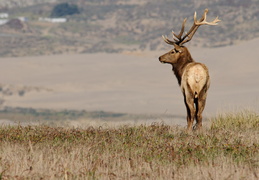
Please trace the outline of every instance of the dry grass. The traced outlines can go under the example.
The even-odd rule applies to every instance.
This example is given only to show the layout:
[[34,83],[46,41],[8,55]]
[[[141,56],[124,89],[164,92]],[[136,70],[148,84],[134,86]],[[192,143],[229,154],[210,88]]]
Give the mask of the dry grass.
[[222,115],[213,119],[210,127],[203,130],[203,132],[186,133],[184,129],[180,127],[172,127],[162,124],[155,124],[148,126],[125,126],[118,128],[93,128],[81,129],[44,126],[10,126],[0,127],[0,179],[207,179],[248,179],[250,180],[259,178],[259,130],[259,117],[256,113],[248,112],[244,112],[237,114],[232,114]]

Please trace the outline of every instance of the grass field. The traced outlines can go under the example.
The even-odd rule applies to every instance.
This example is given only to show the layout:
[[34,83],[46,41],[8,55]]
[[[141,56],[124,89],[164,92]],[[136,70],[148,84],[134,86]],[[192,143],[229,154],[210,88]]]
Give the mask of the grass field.
[[158,124],[134,126],[123,126],[115,128],[91,127],[86,128],[58,127],[53,127],[44,125],[32,126],[4,126],[0,127],[0,179],[207,179],[219,180],[226,179],[247,179],[251,180],[259,178],[259,115],[253,112],[244,111],[237,113],[231,113],[212,118],[210,126],[204,128],[202,132],[187,133],[183,127],[169,126],[162,124]]

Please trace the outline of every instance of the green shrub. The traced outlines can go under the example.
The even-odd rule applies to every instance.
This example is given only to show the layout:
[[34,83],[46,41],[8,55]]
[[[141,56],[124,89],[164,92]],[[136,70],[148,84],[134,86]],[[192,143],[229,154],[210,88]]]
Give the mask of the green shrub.
[[77,5],[65,3],[60,3],[62,4],[57,4],[53,9],[51,15],[51,17],[61,17],[69,15],[78,14],[80,13]]

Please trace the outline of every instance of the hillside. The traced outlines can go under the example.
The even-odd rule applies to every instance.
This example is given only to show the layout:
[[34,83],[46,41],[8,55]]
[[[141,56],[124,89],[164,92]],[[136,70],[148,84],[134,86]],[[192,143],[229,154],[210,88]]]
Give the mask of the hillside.
[[89,1],[76,0],[70,1],[78,6],[80,10],[80,14],[65,17],[68,21],[65,23],[55,23],[38,21],[40,17],[49,17],[54,6],[58,3],[67,2],[63,0],[44,0],[40,1],[34,0],[15,0],[9,1],[5,0],[0,2],[0,12],[4,12],[9,14],[9,19],[20,17],[26,17],[27,21],[22,22],[30,31],[25,31],[8,26],[7,24],[0,26],[0,33],[1,37],[0,48],[0,56],[21,56],[50,54],[73,53],[114,52],[119,52],[127,50],[160,50],[166,47],[161,38],[161,34],[169,35],[172,30],[179,32],[183,18],[188,17],[187,30],[192,24],[194,10],[200,16],[205,8],[209,8],[208,20],[210,20],[218,16],[222,21],[219,26],[209,27],[201,27],[190,44],[194,46],[212,47],[225,46],[238,43],[252,39],[259,36],[259,1],[255,0],[249,0],[245,1],[239,0],[226,1],[220,0],[210,2],[203,0],[198,3],[193,0],[162,0],[158,2],[150,0],[101,0]]

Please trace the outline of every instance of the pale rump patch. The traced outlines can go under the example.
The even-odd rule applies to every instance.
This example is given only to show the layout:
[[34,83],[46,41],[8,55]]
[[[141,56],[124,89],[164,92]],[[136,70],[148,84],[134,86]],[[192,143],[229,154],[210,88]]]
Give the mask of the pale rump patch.
[[189,64],[188,64],[182,76],[182,85],[181,83],[182,90],[187,89],[185,88],[190,88],[190,91],[191,89],[193,95],[197,98],[200,92],[206,83],[208,79],[207,74],[208,76],[208,70],[205,65],[198,63],[191,63]]
[[194,78],[196,83],[199,83],[203,78],[204,80],[204,74],[201,73],[202,69],[198,66],[193,67],[195,68],[194,71]]

